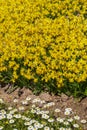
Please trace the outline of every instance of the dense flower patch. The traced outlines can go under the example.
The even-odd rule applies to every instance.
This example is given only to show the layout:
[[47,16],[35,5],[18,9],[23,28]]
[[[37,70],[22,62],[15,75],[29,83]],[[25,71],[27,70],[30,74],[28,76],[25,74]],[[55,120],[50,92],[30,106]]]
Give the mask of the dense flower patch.
[[[21,106],[17,107],[7,106],[3,106],[4,102],[5,103],[1,98],[0,101],[0,130],[83,130],[85,129],[87,125],[85,124],[87,123],[86,119],[82,119],[71,109],[73,108],[65,108],[64,113],[62,118],[61,115],[61,110],[58,108],[57,107],[54,111],[50,110],[52,111],[50,113],[49,108],[51,109],[55,106],[55,103],[53,102],[46,103],[44,100],[41,100],[38,98],[32,100],[30,97],[26,97],[26,99],[21,102]],[[14,102],[14,106],[18,104],[18,99],[14,99],[13,102]],[[43,106],[43,108],[39,108],[38,104],[44,105]],[[27,106],[27,111],[26,109]]]
[[41,81],[46,83],[54,81],[58,87],[64,86],[65,81],[67,80],[72,83],[75,82],[79,83],[87,80],[87,29],[87,11],[86,13],[87,1],[85,0],[30,0],[0,0],[0,81],[5,82],[10,82],[14,83],[18,81],[22,82],[25,79],[32,80],[33,82],[37,82]]

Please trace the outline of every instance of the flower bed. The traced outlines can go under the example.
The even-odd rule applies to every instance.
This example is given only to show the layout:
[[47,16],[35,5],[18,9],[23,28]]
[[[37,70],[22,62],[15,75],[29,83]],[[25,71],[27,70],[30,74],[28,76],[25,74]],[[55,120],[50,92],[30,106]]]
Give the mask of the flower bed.
[[[61,115],[61,110],[58,108],[56,108],[53,112],[52,109],[54,105],[55,107],[55,103],[53,102],[46,103],[44,100],[40,100],[39,98],[33,100],[32,101],[30,97],[26,97],[26,99],[24,99],[21,103],[21,107],[20,105],[17,109],[16,105],[18,104],[18,100],[16,99],[13,100],[14,104],[14,106],[9,105],[6,106],[4,101],[1,98],[0,101],[0,130],[86,130],[87,122],[85,119],[81,119],[72,109],[73,108],[65,108],[64,113],[62,118]],[[42,104],[43,107],[41,108],[39,108],[38,104]],[[49,107],[50,109],[52,111],[49,111]],[[27,110],[26,108],[27,106]]]
[[61,86],[66,86],[66,89],[63,91],[67,91],[68,86],[70,86],[70,90],[75,95],[87,95],[87,84],[86,86],[87,80],[87,38],[86,40],[87,32],[86,28],[87,26],[87,18],[86,7],[87,3],[86,0],[52,0],[54,1],[46,0],[24,0],[26,1],[20,0],[0,0],[0,82],[5,83],[12,83],[16,84],[20,86],[27,86],[33,89],[33,86],[38,86],[37,91],[41,91],[44,85],[51,91],[57,91],[57,89],[63,87]]

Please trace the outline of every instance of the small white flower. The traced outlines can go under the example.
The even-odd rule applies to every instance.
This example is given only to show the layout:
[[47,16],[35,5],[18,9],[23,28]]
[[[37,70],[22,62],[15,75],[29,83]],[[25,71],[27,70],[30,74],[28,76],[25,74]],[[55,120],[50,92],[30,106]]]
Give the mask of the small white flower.
[[12,110],[12,107],[8,107],[8,110]]
[[0,126],[0,130],[1,130],[5,127],[2,126]]
[[72,108],[65,108],[65,111],[72,111]]
[[12,110],[8,113],[13,114],[18,111],[16,108]]
[[54,130],[54,128],[50,128],[50,130]]
[[61,110],[57,108],[56,110],[55,108],[55,112],[58,113],[61,111]]
[[45,125],[44,130],[50,130],[50,128],[46,126]]
[[28,128],[28,130],[34,130],[34,128],[31,124]]
[[40,108],[38,107],[34,108],[38,111],[40,111]]
[[65,121],[64,120],[64,125],[69,125],[69,122]]
[[65,110],[64,115],[70,115],[72,113],[70,111],[66,111]]
[[24,105],[27,105],[28,103],[28,101],[24,100],[26,101],[22,101],[23,106]]
[[46,114],[42,114],[42,118],[47,119],[50,117]]
[[42,107],[47,108],[48,108],[55,105],[55,103],[53,102],[49,102],[51,103],[46,104]]
[[27,96],[26,101],[30,101],[31,99],[32,98],[28,97]]
[[39,115],[41,114],[41,111],[37,111],[36,114]]
[[76,120],[80,120],[80,118],[77,114],[76,116],[74,116],[75,121]]
[[59,117],[58,116],[57,121],[61,123],[64,122],[64,119],[63,119]]
[[24,125],[27,126],[31,125],[31,123],[29,122],[25,122]]
[[49,111],[44,111],[45,114],[49,114]]
[[79,128],[79,125],[77,124],[73,124],[74,129],[75,128]]
[[84,118],[82,121],[81,119],[81,123],[84,124],[87,122]]
[[66,130],[66,128],[62,127],[60,128],[58,129],[60,130]]
[[71,128],[67,128],[64,130],[73,130]]
[[48,107],[53,106],[56,104],[53,102],[51,102],[47,104]]
[[73,118],[71,118],[67,119],[68,122],[72,122],[73,120]]
[[21,111],[23,111],[25,108],[22,106],[21,105],[18,109]]
[[46,108],[48,107],[46,103],[43,107]]
[[10,120],[9,121],[10,124],[14,123],[14,120],[12,119]]
[[30,118],[28,118],[25,116],[20,117],[22,118],[22,120],[30,121]]
[[47,103],[43,100],[39,102],[42,104]]
[[4,115],[0,115],[0,120],[5,119],[7,117]]
[[35,123],[39,122],[33,119],[31,120],[30,121],[31,124],[37,122]]
[[14,117],[18,119],[21,118],[21,114],[15,114]]
[[18,102],[18,99],[14,99],[13,102],[16,103]]
[[0,112],[2,113],[0,114],[6,114],[6,111],[2,109]]
[[37,106],[34,104],[33,103],[32,108],[35,108]]
[[31,113],[36,113],[37,111],[33,109],[32,108]]
[[40,99],[35,99],[31,102],[33,103],[37,103],[41,101]]
[[40,128],[40,126],[41,124],[37,122],[35,122],[34,125],[35,128]]
[[34,128],[31,130],[38,130],[38,128]]
[[0,103],[4,103],[3,99],[0,99]]
[[12,119],[13,117],[13,115],[9,114],[7,114],[7,119]]
[[39,128],[43,128],[44,125],[42,124],[40,124]]
[[49,118],[48,121],[49,122],[54,122],[54,119],[53,118]]

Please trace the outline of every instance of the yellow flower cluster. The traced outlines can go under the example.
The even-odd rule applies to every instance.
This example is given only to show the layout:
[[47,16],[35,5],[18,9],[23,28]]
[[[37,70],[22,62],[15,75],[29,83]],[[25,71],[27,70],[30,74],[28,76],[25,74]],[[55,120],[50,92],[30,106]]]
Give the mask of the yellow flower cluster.
[[4,78],[1,74],[9,70],[12,70],[12,76],[10,80],[10,81],[15,82],[17,78],[18,80],[19,75],[20,75],[30,80],[33,79],[35,83],[36,82],[38,81],[38,76],[41,76],[41,80],[47,82],[51,79],[56,79],[57,85],[59,87],[63,86],[65,78],[69,80],[69,82],[74,82],[74,81],[78,82],[85,81],[87,78],[87,11],[87,1],[85,0],[0,0],[0,74],[1,80],[4,80]]

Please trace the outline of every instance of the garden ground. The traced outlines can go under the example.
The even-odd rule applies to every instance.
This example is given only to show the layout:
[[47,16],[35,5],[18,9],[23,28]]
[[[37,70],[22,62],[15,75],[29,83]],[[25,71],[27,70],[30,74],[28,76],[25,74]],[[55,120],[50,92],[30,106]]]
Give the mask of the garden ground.
[[[12,87],[8,85],[6,86],[0,87],[0,98],[4,100],[4,103],[5,101],[8,105],[12,106],[16,106],[17,107],[21,106],[21,102],[27,98],[25,97],[29,97],[31,99],[30,104],[31,107],[32,105],[32,101],[35,99],[39,99],[43,101],[43,99],[46,103],[53,102],[56,104],[52,106],[49,106],[49,111],[54,110],[57,108],[59,108],[61,111],[61,117],[65,116],[64,115],[63,113],[64,113],[65,108],[72,108],[72,109],[74,113],[74,114],[79,115],[81,119],[86,119],[87,121],[87,97],[83,99],[79,100],[80,99],[74,99],[72,96],[68,97],[67,95],[63,94],[62,94],[59,96],[51,95],[45,92],[44,92],[37,96],[32,93],[32,91],[26,88],[25,87],[21,89],[20,88],[14,89],[16,90],[11,92],[11,89]],[[41,109],[43,106],[44,105],[37,102],[38,105]],[[85,130],[87,130],[87,126],[85,126]],[[26,110],[28,107],[28,105],[26,105]]]

